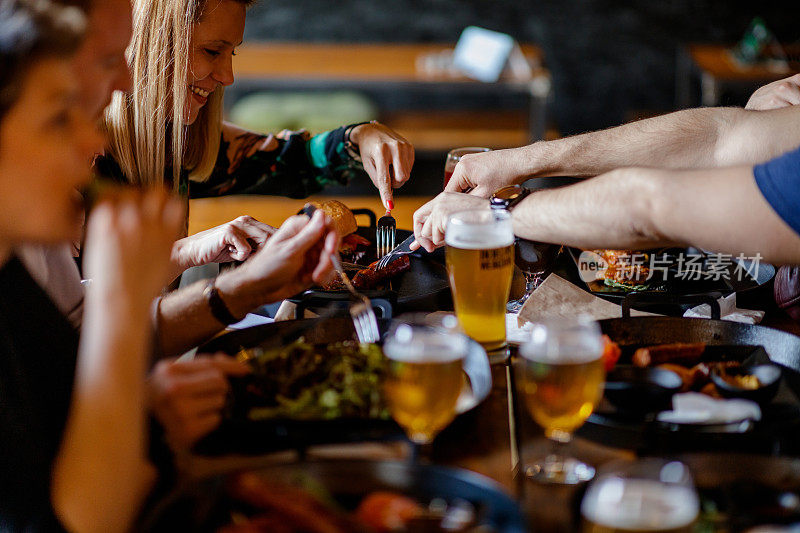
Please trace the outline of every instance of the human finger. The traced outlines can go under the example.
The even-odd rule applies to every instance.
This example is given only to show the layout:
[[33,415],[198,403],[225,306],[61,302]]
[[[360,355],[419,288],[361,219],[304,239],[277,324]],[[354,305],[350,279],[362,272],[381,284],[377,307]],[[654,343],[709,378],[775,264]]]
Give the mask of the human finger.
[[392,156],[393,180],[391,186],[394,188],[399,188],[409,179],[413,163],[413,148],[410,160],[403,144],[397,143],[393,143],[388,146]]
[[383,144],[381,148],[381,153],[373,157],[375,165],[375,172],[374,183],[379,192],[382,203],[387,210],[392,210],[394,207],[393,202],[392,185],[392,178],[389,172],[389,163],[388,161],[391,157],[391,153],[387,145]]
[[293,252],[298,253],[304,253],[320,240],[325,232],[326,226],[331,223],[329,217],[319,209],[314,214],[309,223],[298,233],[288,241]]

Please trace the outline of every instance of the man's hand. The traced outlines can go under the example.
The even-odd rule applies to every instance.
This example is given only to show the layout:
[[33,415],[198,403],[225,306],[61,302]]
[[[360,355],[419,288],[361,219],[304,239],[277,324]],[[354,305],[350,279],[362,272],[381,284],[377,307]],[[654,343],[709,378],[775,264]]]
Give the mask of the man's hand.
[[800,104],[800,74],[796,74],[790,77],[770,83],[756,90],[747,103],[745,108],[749,110],[766,110],[782,108]]
[[323,284],[330,280],[333,273],[331,255],[338,252],[340,239],[331,218],[318,209],[311,219],[304,215],[298,215],[287,219],[281,227],[267,242],[263,248],[242,266],[217,278],[217,286],[234,314],[242,316],[259,305],[278,301],[298,293],[313,283]]
[[485,199],[461,193],[449,192],[443,192],[417,210],[413,216],[415,240],[411,245],[411,251],[422,247],[431,252],[445,243],[445,231],[449,216],[455,212],[474,209],[489,208],[489,202]]
[[389,128],[379,123],[371,123],[358,126],[351,132],[350,137],[358,146],[364,167],[380,194],[384,207],[388,210],[393,210],[393,189],[401,187],[409,178],[414,162],[415,154],[413,146],[404,138]]
[[232,221],[176,241],[172,251],[172,261],[179,273],[188,268],[213,263],[224,263],[234,261],[243,261],[257,250],[264,246],[276,229],[249,216],[240,216]]
[[457,165],[445,191],[450,192],[468,192],[472,195],[484,198],[488,198],[497,190],[503,187],[524,182],[529,176],[517,162],[523,154],[524,148],[519,148],[464,155]]
[[216,428],[221,421],[221,412],[224,406],[229,388],[228,376],[244,376],[250,371],[247,366],[224,354],[198,356],[193,359],[183,360],[162,360],[157,363],[148,378],[148,402],[155,416],[164,428],[167,441],[175,450],[188,449],[204,436]]

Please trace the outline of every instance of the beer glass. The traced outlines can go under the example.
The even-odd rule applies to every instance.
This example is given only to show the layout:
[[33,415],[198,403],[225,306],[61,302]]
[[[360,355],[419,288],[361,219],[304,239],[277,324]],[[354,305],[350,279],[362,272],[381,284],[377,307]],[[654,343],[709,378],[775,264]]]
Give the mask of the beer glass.
[[464,335],[452,330],[412,321],[395,323],[386,338],[383,347],[389,366],[383,387],[388,406],[392,416],[404,430],[411,441],[418,445],[430,444],[436,435],[454,419],[458,401],[465,384],[463,361],[467,354],[469,341]]
[[483,346],[489,352],[498,351],[506,346],[506,306],[509,296],[513,272],[514,250],[514,237],[510,214],[506,212],[486,209],[457,212],[450,216],[445,233],[447,267],[456,315],[464,332]]
[[638,532],[691,533],[699,513],[699,500],[693,485],[691,476],[686,466],[680,462],[651,458],[626,464],[618,463],[604,467],[589,487],[581,503],[582,529],[584,533],[634,533]]
[[599,325],[587,318],[580,317],[575,319],[564,319],[535,325],[531,333],[530,341],[522,346],[520,350],[524,367],[522,389],[525,404],[532,417],[544,430],[545,436],[554,442],[554,451],[545,458],[525,467],[525,473],[534,480],[560,484],[576,484],[594,477],[594,468],[572,457],[562,455],[560,448],[570,441],[574,431],[580,427],[591,414],[603,394],[605,374],[602,358],[603,345]]
[[456,167],[462,156],[469,154],[488,152],[491,149],[482,147],[465,147],[461,148],[452,149],[447,155],[445,166],[443,188],[446,187],[453,174]]
[[561,249],[560,245],[530,241],[519,237],[516,241],[515,254],[515,263],[525,276],[525,294],[519,299],[508,302],[507,311],[511,313],[518,313],[532,293],[552,271]]

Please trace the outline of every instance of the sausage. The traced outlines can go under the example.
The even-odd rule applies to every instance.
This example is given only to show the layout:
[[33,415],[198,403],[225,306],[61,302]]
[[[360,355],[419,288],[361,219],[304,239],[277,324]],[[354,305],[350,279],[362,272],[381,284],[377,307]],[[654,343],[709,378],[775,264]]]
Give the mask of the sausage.
[[368,290],[373,289],[383,282],[410,269],[410,258],[406,255],[401,255],[392,261],[386,266],[379,270],[375,270],[378,262],[374,262],[365,269],[358,271],[352,280],[354,287],[361,290]]
[[650,346],[636,350],[633,357],[633,364],[640,367],[643,367],[665,363],[686,364],[693,364],[698,363],[705,349],[705,343],[675,343]]

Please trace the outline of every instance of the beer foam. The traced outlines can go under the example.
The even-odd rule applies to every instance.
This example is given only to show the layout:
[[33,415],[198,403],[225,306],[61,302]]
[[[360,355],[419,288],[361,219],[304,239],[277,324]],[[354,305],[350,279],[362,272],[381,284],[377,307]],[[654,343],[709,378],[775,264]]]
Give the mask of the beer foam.
[[468,223],[450,220],[445,235],[445,243],[450,246],[462,249],[471,249],[475,250],[501,248],[514,244],[514,236],[510,221],[494,224]]
[[601,526],[626,530],[651,531],[661,531],[686,527],[695,520],[699,512],[698,498],[692,488],[686,486],[666,485],[655,480],[641,479],[625,479],[612,477],[600,480],[590,487],[582,501],[581,512],[585,519]]
[[441,335],[441,338],[417,338],[408,342],[391,339],[387,339],[383,346],[383,353],[391,360],[407,363],[447,363],[462,359],[466,356],[468,345],[466,340],[460,337],[452,338],[445,338]]

